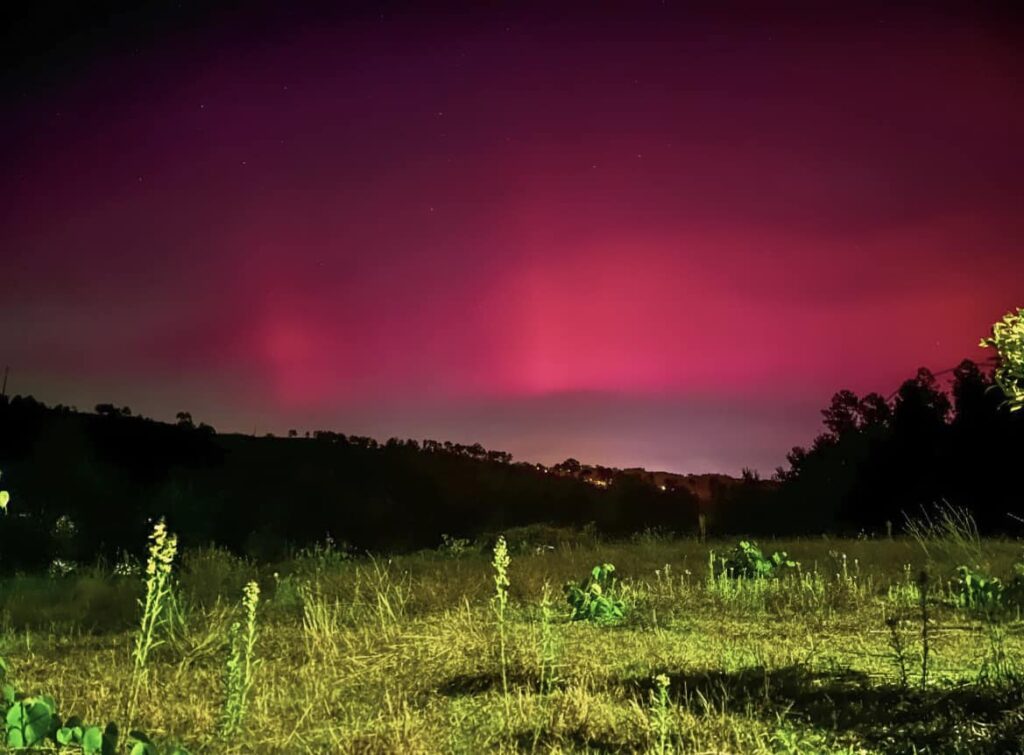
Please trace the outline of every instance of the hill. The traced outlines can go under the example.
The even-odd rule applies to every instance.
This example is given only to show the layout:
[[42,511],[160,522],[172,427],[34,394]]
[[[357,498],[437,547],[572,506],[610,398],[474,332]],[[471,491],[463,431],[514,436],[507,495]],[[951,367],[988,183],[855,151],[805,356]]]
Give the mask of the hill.
[[0,469],[12,495],[11,518],[0,531],[5,566],[23,566],[57,557],[83,559],[138,547],[152,519],[162,516],[189,543],[217,542],[238,552],[267,557],[329,536],[358,548],[404,550],[437,546],[442,534],[469,537],[539,522],[572,527],[593,522],[601,532],[622,534],[655,527],[683,531],[696,528],[699,497],[685,487],[663,489],[644,477],[614,470],[604,486],[528,463],[513,463],[510,454],[448,443],[393,439],[381,443],[370,438],[327,432],[288,438],[220,434],[184,415],[177,424],[160,423],[108,404],[89,414],[61,406],[48,407],[27,396],[0,401]]

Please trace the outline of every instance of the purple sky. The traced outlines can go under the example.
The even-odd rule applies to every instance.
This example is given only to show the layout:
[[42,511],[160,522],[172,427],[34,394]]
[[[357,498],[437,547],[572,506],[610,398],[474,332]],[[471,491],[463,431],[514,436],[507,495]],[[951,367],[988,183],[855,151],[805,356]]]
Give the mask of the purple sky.
[[976,342],[1005,311],[1024,304],[1023,34],[1009,12],[957,13],[942,9],[696,10],[688,3],[637,3],[584,11],[562,4],[477,4],[428,13],[399,6],[344,13],[259,4],[243,12],[143,12],[52,34],[35,26],[6,77],[2,190],[0,356],[11,368],[10,391],[83,407],[108,400],[164,420],[185,409],[221,430],[282,433],[290,428],[474,442],[546,463],[564,459],[692,472],[774,468],[792,445],[808,443],[820,427],[819,411],[838,388],[889,393],[920,365],[939,370],[981,353]]

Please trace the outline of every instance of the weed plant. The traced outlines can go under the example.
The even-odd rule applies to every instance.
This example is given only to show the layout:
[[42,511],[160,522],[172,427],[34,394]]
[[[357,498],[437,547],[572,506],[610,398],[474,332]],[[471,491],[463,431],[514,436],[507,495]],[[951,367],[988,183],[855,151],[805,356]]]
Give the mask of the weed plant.
[[245,623],[233,622],[229,634],[229,653],[226,666],[225,683],[225,699],[221,735],[226,739],[231,739],[240,733],[247,710],[254,682],[254,674],[256,666],[255,649],[257,634],[257,609],[260,591],[257,583],[253,581],[246,585],[242,602]]
[[177,550],[177,540],[175,535],[169,533],[162,518],[155,526],[150,538],[149,555],[146,567],[145,596],[140,605],[142,613],[132,652],[132,669],[126,717],[130,727],[137,705],[140,692],[147,680],[149,655],[154,648],[163,641],[157,637],[157,629],[164,616],[164,610],[171,591],[170,575]]
[[510,581],[508,575],[508,571],[511,561],[504,537],[499,537],[494,547],[493,558],[495,593],[492,604],[497,624],[499,648],[499,657],[503,698],[505,707],[506,726],[510,725],[511,719],[511,701],[509,693],[508,672],[506,614],[508,609]]

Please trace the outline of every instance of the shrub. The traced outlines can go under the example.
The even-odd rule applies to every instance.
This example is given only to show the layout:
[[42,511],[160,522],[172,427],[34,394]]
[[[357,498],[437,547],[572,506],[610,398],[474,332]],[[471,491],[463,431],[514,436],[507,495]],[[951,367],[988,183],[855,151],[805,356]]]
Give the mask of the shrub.
[[298,551],[293,558],[295,573],[303,575],[311,575],[335,571],[343,564],[351,560],[353,553],[352,547],[346,542],[337,543],[328,533],[323,543],[317,542]]
[[572,608],[571,621],[585,620],[604,625],[617,624],[625,618],[626,606],[618,594],[618,579],[614,576],[615,568],[613,564],[606,563],[593,567],[590,575],[579,584],[567,583],[564,587],[567,601]]
[[962,565],[957,568],[957,599],[961,607],[973,610],[980,610],[988,613],[1003,607],[1004,587],[999,579],[974,570],[967,566]]
[[735,577],[755,578],[778,577],[784,569],[797,567],[797,562],[790,560],[786,551],[772,553],[772,557],[766,557],[756,543],[751,541],[741,541],[724,559],[724,567],[727,575]]
[[1005,395],[1010,411],[1018,411],[1024,408],[1024,308],[1019,308],[1016,313],[1006,314],[1000,322],[995,323],[992,328],[992,336],[981,340],[980,346],[996,348],[999,356],[999,365],[995,374],[996,383]]
[[452,557],[458,557],[468,552],[470,544],[470,540],[466,538],[457,538],[446,533],[441,535],[442,543],[438,550],[441,554]]
[[955,599],[960,608],[981,613],[989,617],[1024,606],[1024,563],[1017,562],[1014,566],[1014,576],[1006,583],[979,570],[963,565],[957,567],[957,578],[954,584],[956,590]]
[[250,563],[219,546],[185,550],[182,554],[178,580],[181,590],[199,605],[212,606],[220,598],[239,593],[254,570]]

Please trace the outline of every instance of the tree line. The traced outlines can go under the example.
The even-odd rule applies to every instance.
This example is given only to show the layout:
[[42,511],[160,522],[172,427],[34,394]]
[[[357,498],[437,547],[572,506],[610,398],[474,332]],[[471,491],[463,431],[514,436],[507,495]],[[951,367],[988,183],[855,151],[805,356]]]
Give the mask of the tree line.
[[[696,521],[698,500],[686,490],[665,492],[641,480],[625,477],[605,489],[574,477],[547,473],[531,463],[513,463],[509,453],[447,442],[392,439],[385,442],[321,429],[306,438],[258,437],[217,433],[182,411],[174,424],[157,422],[107,404],[90,414],[62,406],[48,407],[30,397],[0,398],[0,467],[14,503],[0,530],[0,566],[7,569],[39,567],[56,557],[75,560],[116,559],[122,550],[137,551],[154,519],[163,515],[186,544],[215,543],[256,557],[269,558],[328,537],[360,549],[393,551],[438,546],[442,534],[465,538],[543,522],[559,526],[593,524],[604,533],[623,535],[649,527],[678,529]],[[73,535],[53,537],[58,521],[74,522]]]
[[[840,390],[822,412],[824,430],[806,447],[794,447],[770,481],[747,469],[738,484],[713,488],[711,502],[701,502],[687,488],[661,488],[632,473],[601,467],[586,467],[573,458],[547,469],[474,444],[393,439],[384,442],[322,429],[303,439],[220,434],[181,411],[172,425],[133,415],[130,409],[102,403],[92,414],[64,406],[48,407],[30,397],[0,397],[0,469],[15,502],[0,531],[1,565],[7,569],[41,566],[54,557],[88,560],[136,550],[154,519],[163,515],[185,542],[216,544],[266,559],[329,536],[360,549],[399,550],[437,546],[442,534],[469,537],[537,523],[578,527],[593,522],[601,533],[620,535],[651,528],[694,533],[701,512],[712,534],[841,534],[899,532],[905,516],[942,500],[971,510],[984,532],[1015,530],[1024,511],[1018,485],[1008,485],[1024,458],[1024,412],[1013,412],[994,373],[966,360],[955,369],[947,391],[926,368],[901,384],[891,397]],[[73,522],[72,536],[54,537],[58,522]]]
[[1014,483],[1024,463],[1024,412],[1015,412],[992,372],[966,359],[953,369],[950,390],[944,390],[933,373],[922,367],[888,398],[872,392],[862,397],[847,389],[837,392],[822,413],[824,431],[807,447],[794,447],[787,456],[788,466],[776,469],[773,488],[745,484],[731,489],[714,509],[714,527],[756,533],[804,534],[829,532],[849,534],[899,532],[907,515],[917,515],[942,502],[970,510],[984,532],[1016,531],[1024,514],[1019,482]]

